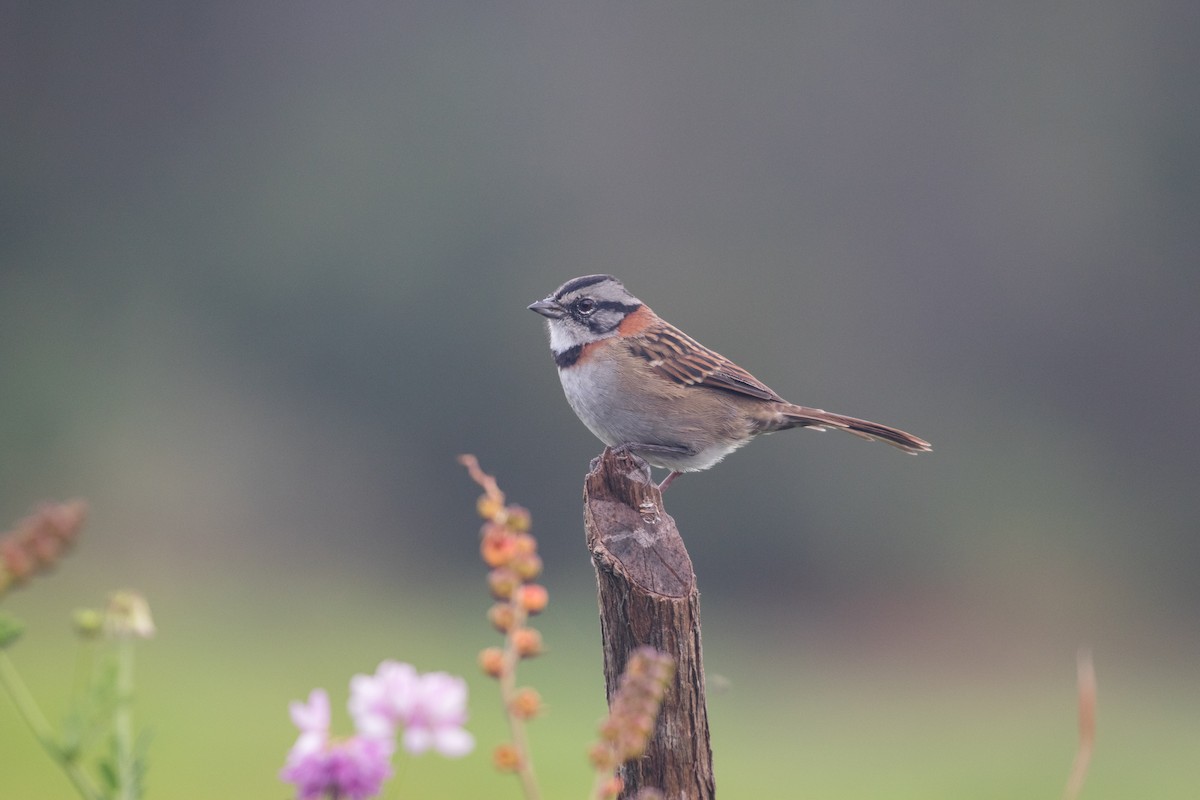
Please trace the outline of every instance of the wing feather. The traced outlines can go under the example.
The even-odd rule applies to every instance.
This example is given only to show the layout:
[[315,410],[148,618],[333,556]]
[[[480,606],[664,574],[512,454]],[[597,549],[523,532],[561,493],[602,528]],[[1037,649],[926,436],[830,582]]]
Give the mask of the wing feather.
[[725,357],[705,347],[673,326],[660,320],[631,339],[631,352],[646,360],[655,372],[682,385],[699,385],[765,400],[783,401],[779,395]]

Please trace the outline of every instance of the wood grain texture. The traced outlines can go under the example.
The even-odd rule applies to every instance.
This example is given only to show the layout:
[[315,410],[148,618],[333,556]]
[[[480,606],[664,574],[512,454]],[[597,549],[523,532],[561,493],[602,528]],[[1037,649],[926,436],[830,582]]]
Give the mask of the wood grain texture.
[[707,800],[715,795],[702,659],[699,595],[692,565],[673,519],[667,513],[645,462],[626,452],[609,448],[593,461],[584,486],[586,540],[596,570],[607,695],[610,703],[630,652],[646,644],[674,658],[676,667],[673,683],[668,689],[648,751],[642,759],[624,765],[620,773],[626,784],[621,798],[633,798],[641,788],[659,788],[668,800]]

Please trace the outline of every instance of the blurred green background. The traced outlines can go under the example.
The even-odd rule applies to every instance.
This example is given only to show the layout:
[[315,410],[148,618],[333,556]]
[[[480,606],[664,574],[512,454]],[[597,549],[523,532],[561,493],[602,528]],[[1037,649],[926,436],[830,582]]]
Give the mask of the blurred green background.
[[[493,685],[475,674],[475,653],[498,638],[488,628],[472,486],[453,456],[474,451],[514,500],[532,508],[552,601],[541,625],[551,652],[522,671],[550,706],[532,734],[547,797],[583,797],[589,780],[583,752],[604,709],[593,574],[583,543],[579,490],[588,461],[600,448],[563,402],[540,320],[523,308],[575,275],[611,271],[670,321],[739,362],[791,400],[900,426],[935,443],[934,454],[914,459],[846,436],[790,433],[762,440],[710,472],[683,477],[667,495],[700,577],[717,783],[723,797],[1057,798],[1075,750],[1075,649],[1093,647],[1100,684],[1099,742],[1085,798],[1195,798],[1200,791],[1200,556],[1196,405],[1200,392],[1200,21],[1194,3],[992,4],[918,3],[410,3],[14,3],[0,14],[0,520],[15,520],[42,498],[88,497],[93,513],[80,547],[56,574],[2,600],[32,627],[11,654],[53,716],[61,713],[75,658],[67,615],[126,585],[148,595],[160,635],[140,648],[138,720],[151,729],[150,798],[287,797],[275,776],[294,737],[286,703],[328,687],[343,731],[347,680],[390,657],[469,676],[476,753],[464,760],[414,759],[386,797],[519,797],[516,781],[491,774],[489,749],[505,735]],[[0,798],[69,798],[70,789],[0,698]]]

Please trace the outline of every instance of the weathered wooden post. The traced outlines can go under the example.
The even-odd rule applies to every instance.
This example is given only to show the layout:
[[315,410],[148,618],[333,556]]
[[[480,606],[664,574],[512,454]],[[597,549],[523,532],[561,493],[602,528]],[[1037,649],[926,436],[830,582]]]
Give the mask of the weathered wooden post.
[[676,667],[673,683],[668,689],[646,756],[620,768],[626,787],[622,797],[633,797],[643,787],[661,789],[668,800],[710,800],[715,794],[703,672],[698,590],[692,565],[674,521],[664,510],[661,494],[651,479],[648,466],[636,456],[607,448],[592,464],[584,486],[586,540],[596,570],[607,695],[610,703],[630,652],[646,644],[674,658]]

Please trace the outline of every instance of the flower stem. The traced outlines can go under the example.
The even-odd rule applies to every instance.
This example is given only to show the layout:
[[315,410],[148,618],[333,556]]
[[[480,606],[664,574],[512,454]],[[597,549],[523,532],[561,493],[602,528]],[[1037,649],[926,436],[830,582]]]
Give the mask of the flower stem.
[[133,675],[133,651],[134,643],[131,637],[123,637],[117,641],[116,703],[114,711],[114,734],[116,749],[116,765],[118,784],[117,788],[119,800],[136,800],[138,795],[132,714],[132,702],[134,686]]
[[15,666],[5,652],[0,651],[0,683],[12,699],[14,704],[40,744],[50,757],[59,765],[79,794],[86,800],[101,800],[101,796],[77,763],[65,753],[58,743],[53,729],[20,676]]
[[540,791],[534,771],[524,721],[517,716],[513,709],[513,703],[516,693],[516,666],[521,657],[517,650],[513,634],[524,626],[527,614],[520,604],[513,600],[514,621],[506,637],[506,644],[504,656],[504,667],[499,678],[501,694],[509,724],[514,746],[519,756],[517,771],[526,800],[540,800]]

